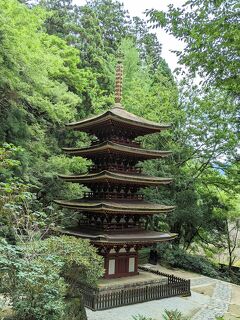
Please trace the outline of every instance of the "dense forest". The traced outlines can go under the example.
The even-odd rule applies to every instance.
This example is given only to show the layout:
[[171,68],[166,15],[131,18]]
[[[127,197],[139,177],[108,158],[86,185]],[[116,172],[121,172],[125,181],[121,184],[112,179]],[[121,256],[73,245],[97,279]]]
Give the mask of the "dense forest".
[[[83,158],[75,157],[69,158],[60,150],[64,146],[88,146],[92,138],[85,134],[67,131],[64,127],[65,123],[97,114],[110,108],[114,101],[114,83],[116,59],[119,49],[123,54],[124,75],[123,86],[123,104],[128,111],[153,121],[171,123],[172,128],[166,132],[141,139],[142,146],[153,149],[173,150],[173,155],[166,159],[143,162],[144,171],[153,176],[174,177],[174,183],[168,186],[145,189],[145,197],[150,201],[177,206],[175,212],[168,216],[154,216],[151,221],[146,221],[146,228],[176,232],[180,236],[170,245],[158,245],[161,262],[214,276],[237,281],[231,268],[240,264],[237,258],[239,247],[240,219],[238,136],[239,100],[239,18],[236,12],[237,0],[190,0],[186,6],[180,9],[170,6],[166,13],[148,9],[145,21],[137,17],[131,17],[120,2],[109,0],[88,0],[85,6],[74,5],[71,0],[44,0],[34,1],[0,0],[0,214],[0,289],[11,300],[16,319],[66,319],[63,314],[75,312],[70,302],[66,304],[66,297],[73,295],[72,269],[78,268],[79,277],[89,285],[94,284],[103,272],[101,259],[87,241],[63,237],[47,236],[60,227],[76,223],[79,214],[62,210],[53,203],[53,199],[82,197],[84,187],[77,184],[64,183],[57,178],[58,173],[85,173],[91,163]],[[154,28],[162,28],[185,43],[185,49],[177,54],[182,68],[173,73],[161,55],[162,45],[154,32]],[[219,272],[219,262],[227,265],[224,274]]]

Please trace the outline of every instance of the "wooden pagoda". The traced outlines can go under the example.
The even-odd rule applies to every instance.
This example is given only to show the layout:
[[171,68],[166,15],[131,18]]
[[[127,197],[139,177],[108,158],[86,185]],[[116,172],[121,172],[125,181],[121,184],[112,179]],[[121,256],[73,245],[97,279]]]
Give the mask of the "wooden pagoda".
[[63,207],[73,209],[81,213],[82,218],[77,228],[64,230],[65,233],[90,240],[104,258],[105,278],[114,278],[134,275],[138,274],[138,249],[151,246],[155,243],[168,241],[173,239],[178,235],[169,233],[145,230],[144,225],[145,219],[155,214],[165,214],[173,211],[175,207],[146,202],[140,190],[145,187],[163,185],[171,183],[172,179],[166,178],[153,177],[142,173],[141,167],[137,166],[138,162],[149,159],[157,159],[169,156],[172,152],[166,151],[146,150],[140,147],[140,143],[133,140],[137,137],[162,131],[169,128],[169,125],[156,123],[139,117],[126,111],[121,104],[122,78],[123,74],[121,63],[118,63],[116,70],[115,105],[109,110],[99,115],[76,122],[68,124],[66,128],[85,132],[98,138],[88,148],[66,148],[62,149],[69,155],[85,157],[93,162],[88,174],[82,175],[59,175],[63,180],[75,183],[83,184],[88,187],[91,191],[84,194],[83,198],[71,201],[59,200],[54,201]]

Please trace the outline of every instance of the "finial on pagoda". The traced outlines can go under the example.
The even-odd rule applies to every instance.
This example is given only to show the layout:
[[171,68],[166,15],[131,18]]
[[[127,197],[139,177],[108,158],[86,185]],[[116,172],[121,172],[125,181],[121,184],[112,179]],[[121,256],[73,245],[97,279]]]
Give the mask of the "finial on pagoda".
[[123,62],[123,56],[121,52],[119,51],[117,58],[116,72],[115,87],[115,103],[121,103],[122,95],[122,90],[123,72],[123,65],[122,60]]

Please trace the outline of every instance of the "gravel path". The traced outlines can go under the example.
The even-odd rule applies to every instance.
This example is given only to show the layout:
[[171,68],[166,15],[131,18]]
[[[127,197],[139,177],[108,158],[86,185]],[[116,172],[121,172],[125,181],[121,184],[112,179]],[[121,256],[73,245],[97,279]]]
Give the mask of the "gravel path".
[[191,287],[199,286],[203,285],[207,285],[216,283],[218,280],[204,276],[201,276],[201,277],[193,279],[191,279]]
[[213,295],[210,300],[208,304],[198,311],[192,319],[193,320],[213,320],[217,317],[223,316],[228,310],[229,305],[231,300],[231,287],[227,282],[217,281],[216,280],[216,284]]

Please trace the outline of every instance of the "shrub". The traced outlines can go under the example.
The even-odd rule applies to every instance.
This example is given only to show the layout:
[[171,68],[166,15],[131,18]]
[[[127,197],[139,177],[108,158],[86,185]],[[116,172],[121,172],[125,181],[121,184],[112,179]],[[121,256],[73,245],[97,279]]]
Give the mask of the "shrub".
[[175,310],[165,310],[163,315],[163,319],[166,320],[189,320],[191,319],[185,316],[179,311],[177,309]]
[[138,316],[133,316],[133,319],[136,320],[155,320],[155,319],[148,317],[147,317],[140,315],[136,315]]
[[[73,269],[75,273],[74,283],[79,282],[89,285],[94,285],[103,271],[101,264],[102,260],[96,253],[95,248],[91,247],[87,240],[82,240],[72,237],[61,236],[63,237],[52,237],[45,240],[22,244],[17,246],[8,244],[4,239],[0,240],[0,285],[5,296],[11,298],[12,307],[17,320],[48,320],[79,319],[84,320],[84,310],[81,310],[82,317],[79,318],[80,307],[82,309],[81,296],[77,293],[79,306],[76,315],[73,309],[73,301],[70,300],[75,294],[75,286],[72,285],[71,270]],[[72,311],[70,317],[68,314],[70,307]],[[68,295],[68,301],[64,300]]]
[[[182,314],[181,312],[176,309],[177,310],[165,310],[163,315],[162,315],[164,320],[189,320],[191,319],[187,317]],[[155,320],[155,319],[147,317],[140,315],[136,315],[138,316],[133,316],[133,319],[136,320]]]
[[206,258],[202,256],[192,255],[188,253],[184,250],[180,248],[172,246],[174,247],[171,248],[167,247],[163,253],[163,258],[170,266],[175,267],[181,268],[203,274],[204,275],[212,277],[217,277],[220,275],[219,274],[215,265],[210,261]]

